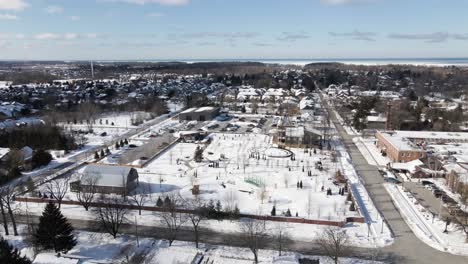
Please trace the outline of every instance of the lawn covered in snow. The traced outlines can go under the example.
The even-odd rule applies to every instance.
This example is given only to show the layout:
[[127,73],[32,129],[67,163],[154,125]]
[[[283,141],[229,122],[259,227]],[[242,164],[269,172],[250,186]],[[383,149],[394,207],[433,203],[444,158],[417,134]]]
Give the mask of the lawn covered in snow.
[[[26,256],[36,264],[75,264],[80,263],[84,264],[97,263],[122,263],[127,260],[132,260],[140,256],[144,263],[151,263],[166,264],[191,263],[194,258],[198,256],[203,255],[204,260],[209,260],[209,263],[238,264],[251,264],[253,261],[253,255],[249,249],[245,248],[222,246],[217,246],[206,244],[201,244],[198,250],[192,242],[175,241],[169,248],[168,242],[163,240],[157,240],[150,238],[140,237],[137,244],[136,237],[126,235],[115,238],[107,234],[83,231],[75,231],[75,235],[77,239],[77,245],[67,253],[59,257],[54,253],[49,251],[39,252],[35,253],[25,234],[26,230],[26,226],[20,226],[21,232],[24,236],[5,236],[8,242],[19,249],[22,255]],[[300,254],[292,252],[283,252],[282,257],[278,256],[278,252],[271,250],[259,250],[259,263],[268,264],[299,264],[299,258],[320,259],[320,263],[328,264],[332,262],[327,257],[319,256],[304,256]],[[348,264],[352,264],[380,263],[351,258],[341,258],[339,263]]]
[[[192,190],[194,184],[200,186],[200,198],[206,202],[210,200],[219,201],[225,206],[232,206],[237,205],[242,213],[269,215],[274,205],[276,206],[277,214],[280,215],[289,209],[294,216],[297,212],[299,217],[314,219],[341,220],[349,216],[358,216],[357,212],[349,210],[349,206],[346,202],[346,196],[338,195],[339,188],[344,186],[338,186],[333,183],[336,171],[342,169],[339,162],[331,162],[331,151],[318,151],[315,155],[310,149],[306,152],[302,149],[290,149],[286,151],[275,148],[271,136],[260,134],[227,134],[217,133],[211,135],[211,142],[203,152],[203,161],[198,163],[193,160],[197,146],[205,147],[194,143],[179,143],[139,171],[141,185],[149,185],[155,195],[164,195],[163,192],[174,191],[179,193],[186,199],[193,199]],[[323,170],[316,169],[315,164],[322,161]],[[295,155],[295,161],[287,156],[288,151]],[[327,196],[326,191],[329,187],[332,191],[332,196]],[[209,166],[214,162],[219,162],[219,167]],[[297,188],[297,183],[302,181],[303,188]]]

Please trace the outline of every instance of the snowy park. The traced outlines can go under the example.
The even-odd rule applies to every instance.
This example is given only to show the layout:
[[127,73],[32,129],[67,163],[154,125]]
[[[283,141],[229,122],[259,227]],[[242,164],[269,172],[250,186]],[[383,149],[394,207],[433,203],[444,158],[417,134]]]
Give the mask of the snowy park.
[[[275,147],[270,136],[261,134],[210,134],[210,144],[180,143],[175,145],[145,167],[139,170],[140,180],[140,189],[149,184],[152,194],[164,197],[166,192],[177,192],[185,199],[191,199],[198,198],[206,202],[219,200],[225,209],[229,210],[237,206],[241,213],[263,215],[270,215],[274,206],[276,210],[276,215],[287,215],[289,210],[291,215],[303,218],[341,221],[350,216],[358,216],[357,211],[350,211],[350,205],[345,194],[341,195],[340,191],[345,185],[334,182],[337,171],[342,171],[341,164],[336,159],[333,163],[332,151],[322,151],[318,149],[280,149]],[[203,148],[202,159],[197,162],[194,157],[197,148]],[[191,192],[195,185],[199,187],[199,193],[195,195]]]

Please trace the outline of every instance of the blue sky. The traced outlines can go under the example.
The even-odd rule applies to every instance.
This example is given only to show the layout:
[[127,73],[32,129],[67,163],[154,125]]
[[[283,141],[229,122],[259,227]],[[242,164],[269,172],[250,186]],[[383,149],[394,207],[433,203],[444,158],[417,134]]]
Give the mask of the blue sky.
[[30,59],[39,60],[107,59],[111,60],[140,59],[234,59],[257,58],[265,59],[298,58],[383,58],[452,57],[468,57],[468,15],[468,1],[462,0],[0,0],[0,59]]

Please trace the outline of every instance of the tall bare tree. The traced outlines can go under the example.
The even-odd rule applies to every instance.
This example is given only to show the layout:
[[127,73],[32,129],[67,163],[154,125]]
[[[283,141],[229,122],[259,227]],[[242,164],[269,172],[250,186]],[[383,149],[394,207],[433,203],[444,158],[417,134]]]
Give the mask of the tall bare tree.
[[137,205],[139,211],[139,215],[141,215],[142,208],[150,199],[151,201],[152,193],[151,186],[147,183],[141,183],[140,186],[140,192],[135,192],[130,196],[130,200],[135,204]]
[[167,238],[169,242],[170,247],[176,239],[178,234],[181,227],[187,220],[187,215],[177,209],[182,207],[182,201],[179,195],[172,194],[169,197],[170,202],[164,204],[163,209],[161,213],[161,222],[167,227],[166,232],[167,230]]
[[[2,217],[2,222],[5,232],[5,233],[8,237],[9,233],[8,224],[7,216],[5,210],[5,206],[3,202],[3,198],[2,200],[0,196],[0,210]],[[1,195],[2,195],[1,191],[0,194]]]
[[85,175],[76,175],[80,178],[79,185],[76,191],[76,197],[79,203],[84,207],[86,211],[88,211],[90,206],[95,199],[96,195],[98,192],[98,188],[97,184],[99,180],[100,175],[96,175],[89,177],[82,177]]
[[200,199],[196,198],[198,199],[193,200],[188,203],[188,209],[190,210],[187,216],[193,228],[195,239],[196,248],[200,247],[199,246],[199,227],[202,221],[206,220],[206,218],[202,211],[203,209],[203,205],[200,200]]
[[93,126],[99,112],[99,107],[95,104],[90,102],[86,102],[79,105],[79,107],[78,112],[82,115],[86,122],[88,130],[91,131],[93,130]]
[[70,176],[67,175],[62,178],[59,178],[51,180],[45,184],[46,189],[49,193],[50,197],[56,200],[57,203],[59,208],[61,207],[61,204],[69,189],[69,184]]
[[284,251],[285,245],[286,245],[291,241],[290,236],[287,230],[287,227],[285,223],[280,222],[275,226],[274,231],[274,237],[275,245],[278,251],[279,255],[280,256],[281,256],[283,251]]
[[325,255],[331,259],[335,264],[339,264],[339,258],[344,256],[349,253],[349,249],[347,245],[348,243],[348,236],[345,231],[338,228],[333,228],[331,227],[326,229],[320,237],[316,240],[316,244],[320,247]]
[[97,214],[96,215],[97,219],[100,223],[101,227],[115,238],[116,238],[119,233],[121,227],[127,220],[128,209],[123,205],[125,205],[123,200],[116,196],[106,197],[102,196],[99,201],[100,205],[96,210]]
[[235,189],[231,187],[227,190],[227,191],[224,196],[224,199],[225,211],[230,212],[234,212],[236,205],[237,207],[238,199],[237,194]]
[[267,239],[267,233],[266,222],[253,219],[246,219],[240,223],[241,234],[241,238],[245,246],[250,249],[254,256],[254,262],[258,264],[258,252],[261,247],[266,243]]
[[16,237],[18,234],[17,227],[15,218],[12,206],[12,204],[14,200],[15,193],[13,188],[9,186],[6,186],[0,189],[0,200],[1,198],[3,204],[7,210],[10,219],[12,223],[14,234]]

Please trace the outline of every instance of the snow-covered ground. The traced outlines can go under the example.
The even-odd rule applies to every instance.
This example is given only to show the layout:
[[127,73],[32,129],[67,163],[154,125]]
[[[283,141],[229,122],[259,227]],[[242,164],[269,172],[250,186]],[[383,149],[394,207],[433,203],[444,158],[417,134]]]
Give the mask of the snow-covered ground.
[[[59,257],[52,252],[41,252],[36,255],[30,245],[24,237],[7,236],[6,239],[13,245],[19,249],[22,254],[33,260],[35,264],[75,264],[80,263],[84,264],[97,263],[121,263],[136,256],[143,256],[145,263],[172,264],[184,264],[191,263],[197,256],[203,256],[204,260],[210,260],[206,263],[241,264],[249,264],[253,262],[253,255],[249,249],[244,248],[221,246],[215,246],[207,244],[201,244],[198,250],[193,243],[189,242],[175,241],[170,247],[167,241],[157,240],[149,238],[140,237],[138,244],[135,236],[120,236],[114,239],[109,234],[80,231],[76,231],[77,245],[67,253]],[[305,256],[292,252],[283,252],[282,257],[278,256],[278,252],[271,250],[259,250],[259,263],[268,264],[298,264],[300,258],[320,259],[320,263],[333,263],[329,258],[321,256]],[[339,263],[348,264],[353,264],[382,263],[350,258],[341,258]]]
[[[193,159],[197,144],[191,143],[179,143],[139,171],[140,177],[140,183],[150,185],[154,194],[170,191],[177,191],[186,199],[194,199],[191,190],[194,183],[200,186],[200,198],[205,201],[218,200],[225,206],[232,206],[236,204],[242,213],[269,215],[274,204],[278,215],[285,212],[289,209],[294,216],[297,212],[299,217],[314,219],[336,220],[340,221],[349,216],[358,216],[356,212],[349,211],[349,206],[346,202],[346,196],[337,195],[340,186],[333,184],[334,176],[337,170],[343,170],[338,162],[331,162],[331,152],[317,150],[317,154],[305,153],[303,149],[290,149],[295,155],[295,161],[286,156],[279,158],[272,158],[266,154],[286,153],[274,147],[271,136],[259,134],[211,134],[212,141],[204,151],[204,162],[196,163]],[[314,167],[317,161],[323,162],[324,170],[320,171]],[[210,161],[220,162],[219,168],[209,167]],[[251,153],[258,153],[259,159],[250,157]],[[329,187],[334,195],[327,196],[326,191]],[[297,182],[303,182],[303,189],[297,188]],[[162,178],[164,184],[158,186]],[[234,196],[234,201],[227,200]],[[310,170],[312,176],[307,176]]]
[[418,238],[427,244],[436,249],[449,252],[453,254],[468,255],[468,245],[465,240],[465,235],[456,224],[451,224],[447,227],[448,233],[443,233],[446,223],[436,215],[434,216],[423,207],[411,193],[405,192],[402,186],[386,183],[384,185],[390,195],[407,223]]
[[[151,199],[145,205],[154,205],[158,196],[163,198],[170,192],[180,193],[184,199],[194,199],[191,190],[193,182],[200,185],[200,198],[206,201],[219,200],[224,208],[237,205],[242,213],[269,215],[275,203],[278,216],[289,208],[294,216],[297,211],[299,217],[317,219],[343,220],[345,216],[357,216],[357,212],[349,210],[349,204],[345,204],[346,196],[337,195],[338,187],[332,183],[335,170],[341,169],[351,181],[353,193],[358,196],[357,204],[370,224],[348,223],[345,228],[353,245],[364,247],[381,247],[392,243],[393,239],[386,225],[382,225],[382,220],[364,188],[360,183],[348,156],[342,145],[336,145],[340,155],[336,163],[331,162],[330,151],[304,153],[304,149],[290,149],[297,159],[293,161],[289,158],[271,158],[260,154],[261,159],[249,158],[252,153],[283,154],[288,152],[273,147],[270,136],[259,134],[211,134],[212,142],[204,152],[205,161],[200,163],[193,162],[193,158],[197,143],[179,143],[152,162],[145,168],[139,169],[140,179],[140,191],[143,186],[150,186]],[[288,223],[290,233],[296,240],[313,241],[326,226]],[[239,232],[238,222],[209,220],[203,224],[207,228],[220,232]],[[94,219],[94,214],[85,211],[81,206],[62,205],[62,211],[68,217],[74,219]],[[136,211],[131,211],[129,219],[138,218],[140,223],[147,225],[162,225],[159,216],[150,212],[145,212],[139,217]],[[37,215],[41,214],[44,204],[18,203],[19,210]],[[320,158],[325,170],[317,170],[314,165]],[[210,167],[210,161],[220,161],[219,169]],[[76,200],[75,193],[69,192],[64,199]],[[328,197],[321,187],[332,189],[333,195]],[[297,189],[297,181],[303,181],[303,189]],[[260,194],[264,189],[265,193],[263,203]],[[307,170],[311,171],[312,177],[307,176]],[[199,176],[193,179],[194,173]]]

